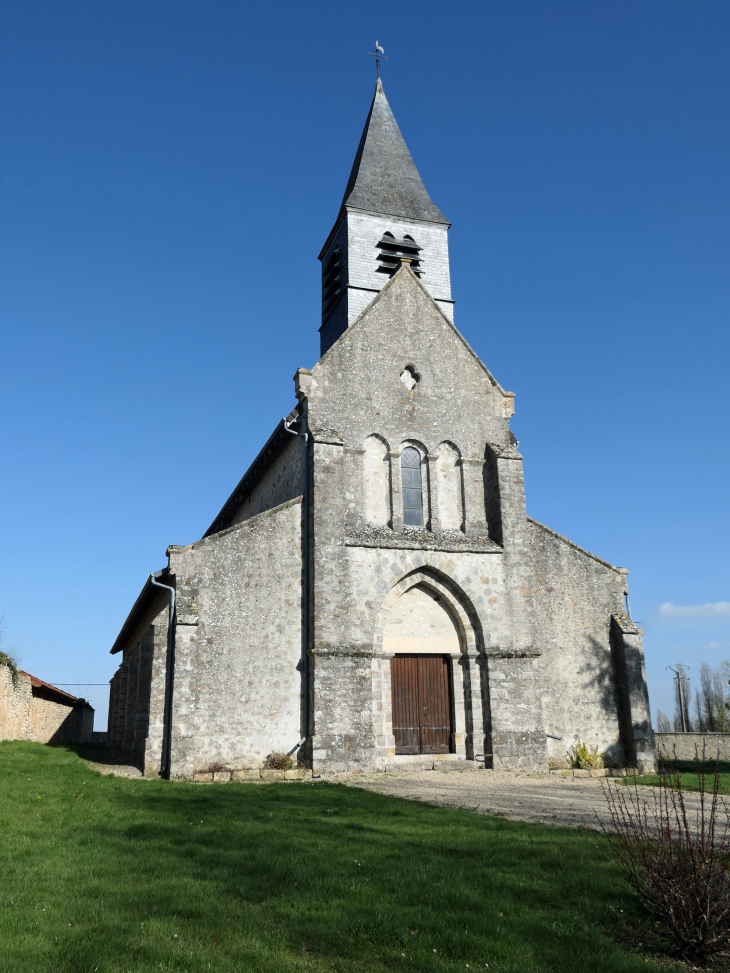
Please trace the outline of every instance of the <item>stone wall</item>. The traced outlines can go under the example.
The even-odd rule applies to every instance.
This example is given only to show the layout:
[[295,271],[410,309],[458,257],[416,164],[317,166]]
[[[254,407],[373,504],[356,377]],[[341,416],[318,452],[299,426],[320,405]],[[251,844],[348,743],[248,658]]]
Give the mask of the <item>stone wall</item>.
[[[171,777],[190,778],[213,767],[235,770],[260,766],[271,751],[290,751],[306,733],[305,708],[306,693],[302,619],[301,496],[254,516],[251,511],[257,497],[271,498],[277,489],[286,493],[302,474],[301,441],[292,437],[293,446],[262,479],[261,489],[255,487],[243,520],[224,530],[186,547],[172,546],[168,549],[171,576],[176,594],[171,761]],[[168,644],[169,595],[160,590],[123,647],[121,663],[110,684],[108,746],[126,750],[142,766],[146,777],[158,776],[161,768]]]
[[529,523],[532,554],[536,640],[541,651],[544,674],[543,715],[546,732],[563,740],[548,739],[548,754],[551,767],[568,767],[566,751],[579,740],[604,752],[607,766],[634,766],[637,758],[653,767],[656,759],[650,724],[640,632],[623,614],[623,595],[626,588],[626,571],[608,564],[532,519]]
[[8,666],[0,665],[0,739],[34,739],[30,734],[32,722],[31,714],[32,710],[32,692],[30,678],[21,674],[17,688],[13,683],[11,670]]
[[119,666],[110,683],[109,711],[107,735],[107,743],[110,748],[124,750],[143,766],[145,776],[157,776],[160,768],[163,727],[167,648],[167,635],[169,619],[169,595],[161,591],[155,597],[149,609],[123,649]]
[[33,677],[20,671],[18,687],[14,685],[10,668],[0,664],[0,739],[13,739],[55,744],[74,744],[92,741],[94,710],[89,704],[69,697],[67,702],[61,700],[64,694],[42,685],[33,686]]
[[306,732],[303,717],[306,694],[302,617],[301,498],[297,498],[188,546],[169,548],[170,570],[176,579],[177,607],[171,777],[186,777],[215,768],[230,770],[261,766],[269,752],[290,752]]
[[300,438],[290,435],[286,447],[268,467],[231,519],[231,525],[244,521],[256,515],[302,495],[303,491],[303,452]]
[[676,750],[676,757],[680,760],[695,760],[696,747],[701,757],[703,744],[706,748],[705,753],[708,761],[714,761],[719,753],[721,761],[730,761],[730,733],[655,733],[657,748],[659,755],[669,760],[673,759]]
[[563,740],[548,739],[548,753],[551,767],[568,767],[566,751],[580,740],[607,753],[607,762],[615,766],[625,766],[625,760],[618,715],[618,690],[610,643],[610,620],[613,613],[622,611],[626,575],[534,521],[529,521],[533,566],[536,637],[542,653],[544,671],[543,712],[546,732]]

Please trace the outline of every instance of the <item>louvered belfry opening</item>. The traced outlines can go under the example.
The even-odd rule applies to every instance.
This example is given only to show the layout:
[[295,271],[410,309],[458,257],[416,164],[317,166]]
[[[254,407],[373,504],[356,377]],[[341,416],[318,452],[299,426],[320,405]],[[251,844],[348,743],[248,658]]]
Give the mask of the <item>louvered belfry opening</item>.
[[323,316],[326,318],[337,302],[342,293],[341,280],[340,255],[339,246],[336,246],[329,258],[323,270],[322,284]]
[[407,234],[400,241],[391,233],[386,231],[377,245],[379,252],[377,256],[378,264],[377,271],[392,276],[401,264],[401,258],[406,258],[411,261],[411,268],[416,275],[420,277],[423,269],[420,254],[422,248],[418,246],[412,237]]
[[392,722],[396,754],[438,754],[450,752],[452,739],[450,660],[446,657],[430,655],[396,655],[391,662],[392,696]]

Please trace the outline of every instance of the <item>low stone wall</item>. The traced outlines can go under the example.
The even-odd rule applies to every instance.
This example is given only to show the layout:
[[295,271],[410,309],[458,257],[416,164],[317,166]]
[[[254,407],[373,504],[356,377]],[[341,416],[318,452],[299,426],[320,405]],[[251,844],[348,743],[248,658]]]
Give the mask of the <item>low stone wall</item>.
[[209,782],[226,783],[232,781],[267,780],[272,781],[311,779],[313,775],[311,769],[297,768],[288,770],[260,769],[253,768],[233,771],[228,770],[220,771],[196,772],[193,778],[196,782]]
[[696,747],[701,755],[704,744],[707,758],[712,760],[716,758],[719,750],[720,761],[730,761],[730,733],[708,733],[693,732],[691,733],[655,733],[658,754],[668,759],[674,758],[675,752],[678,760],[691,760],[695,758]]
[[0,740],[25,740],[46,743],[63,744],[88,742],[92,739],[94,710],[87,702],[66,695],[23,672],[19,672],[16,686],[9,667],[0,664]]

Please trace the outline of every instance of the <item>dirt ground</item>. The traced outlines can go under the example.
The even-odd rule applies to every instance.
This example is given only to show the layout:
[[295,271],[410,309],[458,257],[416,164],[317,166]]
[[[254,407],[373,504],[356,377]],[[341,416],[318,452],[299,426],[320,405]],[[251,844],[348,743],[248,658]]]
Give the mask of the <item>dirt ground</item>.
[[[597,829],[599,820],[608,819],[604,789],[607,785],[605,779],[573,779],[551,774],[514,773],[484,770],[470,773],[446,773],[435,771],[401,773],[357,774],[340,774],[333,778],[351,786],[372,790],[382,794],[453,808],[457,808],[529,822],[562,826]],[[638,791],[642,799],[653,804],[654,788],[642,787]],[[699,804],[699,794],[685,794],[687,809],[692,810]],[[611,780],[611,786],[624,788],[617,780]]]

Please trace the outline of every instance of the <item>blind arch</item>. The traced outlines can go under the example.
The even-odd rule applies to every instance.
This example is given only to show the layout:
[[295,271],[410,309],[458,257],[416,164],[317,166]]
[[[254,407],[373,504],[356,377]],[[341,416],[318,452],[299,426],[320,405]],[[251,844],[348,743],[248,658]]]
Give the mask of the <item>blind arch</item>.
[[455,446],[447,441],[440,445],[438,452],[438,503],[442,529],[447,530],[461,530],[463,526],[463,507],[461,455]]
[[390,490],[388,448],[385,442],[377,435],[371,435],[364,442],[363,470],[365,483],[365,519],[368,524],[374,526],[386,526],[390,520]]

